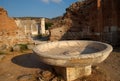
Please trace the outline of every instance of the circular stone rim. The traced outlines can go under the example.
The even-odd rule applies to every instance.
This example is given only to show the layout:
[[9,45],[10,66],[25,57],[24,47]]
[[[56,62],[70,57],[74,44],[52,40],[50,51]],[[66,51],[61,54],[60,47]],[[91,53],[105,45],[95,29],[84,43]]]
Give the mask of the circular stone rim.
[[95,41],[90,41],[86,40],[88,41],[84,40],[75,40],[71,41],[58,41],[46,43],[41,45],[44,45],[48,44],[52,43],[50,44],[55,43],[60,42],[58,43],[63,42],[82,42],[80,41],[84,42],[88,42],[93,43],[91,42],[96,43],[103,45],[107,46],[106,47],[105,49],[94,53],[85,54],[87,53],[85,53],[78,56],[78,55],[73,56],[75,55],[71,56],[65,56],[65,54],[63,58],[63,55],[57,56],[58,55],[44,54],[44,51],[43,53],[39,51],[38,47],[42,46],[40,45],[37,45],[33,50],[33,52],[37,54],[39,56],[45,58],[51,59],[64,60],[78,59],[83,59],[87,58],[91,59],[102,56],[103,54],[104,53],[109,51],[110,53],[113,49],[112,46],[109,44],[101,42]]

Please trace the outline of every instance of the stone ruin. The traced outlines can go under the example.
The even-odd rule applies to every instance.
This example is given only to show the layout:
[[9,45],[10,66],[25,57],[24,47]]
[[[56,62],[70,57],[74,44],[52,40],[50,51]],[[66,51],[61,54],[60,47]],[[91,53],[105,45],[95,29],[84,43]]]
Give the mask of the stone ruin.
[[38,30],[39,24],[34,20],[26,20],[16,19],[15,21],[18,27],[23,31],[25,35],[38,35]]
[[23,33],[26,35],[36,36],[34,35],[39,35],[42,34],[40,35],[49,34],[49,33],[45,28],[45,18],[41,18],[41,21],[38,21],[34,19],[24,19],[16,18],[15,21],[19,29],[20,29],[25,32]]
[[0,51],[4,51],[5,49],[5,51],[9,49],[9,50],[15,46],[17,44],[34,44],[34,40],[33,42],[34,36],[43,35],[49,35],[49,31],[47,30],[45,30],[45,18],[40,18],[40,21],[38,21],[34,19],[26,19],[14,18],[14,19],[9,17],[6,10],[1,7],[0,8]]
[[7,11],[0,7],[0,51],[4,51],[4,50],[8,49],[16,44],[20,44],[33,43],[32,39],[28,36],[25,36],[23,32],[20,28],[18,28],[13,18],[10,18],[7,13]]
[[60,20],[54,24],[50,30],[50,39],[51,41],[58,40],[68,40],[85,39],[101,41],[109,43],[115,46],[119,44],[120,36],[119,38],[120,30],[120,21],[119,23],[120,15],[119,17],[120,11],[120,0],[83,0],[85,1],[73,3],[70,7],[66,9],[66,12]]

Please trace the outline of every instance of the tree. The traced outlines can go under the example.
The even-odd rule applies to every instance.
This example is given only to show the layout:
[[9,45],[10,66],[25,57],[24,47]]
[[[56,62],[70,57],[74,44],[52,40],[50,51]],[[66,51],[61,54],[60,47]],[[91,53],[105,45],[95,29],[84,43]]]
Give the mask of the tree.
[[46,22],[45,25],[45,29],[47,30],[54,24],[52,23]]

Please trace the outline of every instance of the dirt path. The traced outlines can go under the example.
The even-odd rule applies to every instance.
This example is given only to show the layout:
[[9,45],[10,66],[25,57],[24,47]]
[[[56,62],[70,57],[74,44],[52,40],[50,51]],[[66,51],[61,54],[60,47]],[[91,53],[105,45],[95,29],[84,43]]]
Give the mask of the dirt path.
[[28,51],[24,53],[13,53],[7,54],[5,58],[1,61],[0,62],[0,81],[18,81],[17,77],[18,79],[20,76],[32,74],[36,74],[36,72],[37,72],[41,69],[43,69],[47,67],[47,65],[45,65],[39,62],[39,59],[38,61],[33,53],[32,55],[32,51]]
[[[19,77],[22,76],[26,75],[35,74],[43,70],[46,70],[50,68],[51,67],[47,65],[40,62],[37,57],[33,54],[32,55],[32,51],[27,51],[23,53],[14,53],[16,52],[8,54],[7,54],[5,58],[1,61],[0,62],[0,81],[19,81]],[[81,80],[82,79],[75,80],[78,81],[106,81],[107,79],[105,80],[104,78],[106,78],[106,75],[110,77],[109,81],[120,81],[120,52],[118,51],[114,51],[116,52],[112,52],[108,58],[103,62],[102,63],[97,65],[97,69],[102,70],[100,71],[105,72],[105,74],[103,79],[101,79],[101,74],[102,76],[104,75],[99,73],[101,72],[96,71],[94,72],[93,70],[93,74],[89,77],[85,78]],[[31,81],[36,81],[34,80],[28,80]],[[22,80],[20,81],[24,81],[26,80]]]
[[110,75],[111,80],[114,81],[120,81],[120,49],[118,50],[116,50],[110,54],[110,55],[105,61],[98,65],[102,70],[106,72],[109,77]]

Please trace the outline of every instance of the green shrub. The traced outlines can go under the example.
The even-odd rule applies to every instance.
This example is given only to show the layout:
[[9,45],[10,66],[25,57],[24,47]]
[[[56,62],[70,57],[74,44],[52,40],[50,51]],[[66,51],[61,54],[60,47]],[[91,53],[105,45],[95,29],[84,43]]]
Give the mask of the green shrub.
[[50,23],[46,22],[45,25],[45,29],[48,30],[53,24],[54,23]]
[[27,50],[28,48],[27,49],[27,44],[17,44],[19,45],[21,50]]
[[5,52],[0,51],[0,55],[6,54],[5,53]]
[[13,47],[13,51],[19,51],[23,52],[24,50],[28,50],[27,45],[28,44],[17,44]]

